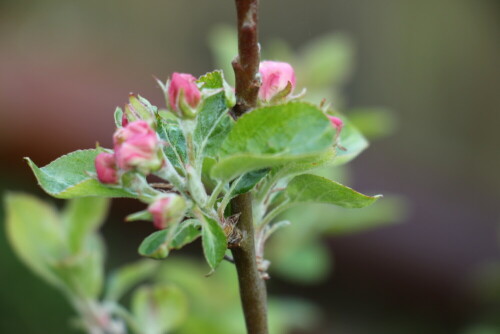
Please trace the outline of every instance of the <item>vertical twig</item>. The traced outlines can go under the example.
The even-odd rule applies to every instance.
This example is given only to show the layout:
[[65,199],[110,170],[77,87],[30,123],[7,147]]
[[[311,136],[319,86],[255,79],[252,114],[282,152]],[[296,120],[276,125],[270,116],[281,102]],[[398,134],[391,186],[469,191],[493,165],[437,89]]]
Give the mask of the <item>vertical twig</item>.
[[[250,192],[239,196],[232,200],[232,210],[234,214],[241,213],[237,226],[243,237],[241,242],[232,252],[238,275],[240,293],[248,334],[268,334],[267,319],[267,296],[265,283],[261,277],[257,267],[255,248],[255,235],[253,223],[252,201]],[[236,92],[237,102],[232,111],[233,115],[237,118],[256,106],[260,82],[257,76],[260,62],[260,48],[258,42],[258,14],[259,0],[235,0],[238,20],[238,56],[233,62],[236,79]]]

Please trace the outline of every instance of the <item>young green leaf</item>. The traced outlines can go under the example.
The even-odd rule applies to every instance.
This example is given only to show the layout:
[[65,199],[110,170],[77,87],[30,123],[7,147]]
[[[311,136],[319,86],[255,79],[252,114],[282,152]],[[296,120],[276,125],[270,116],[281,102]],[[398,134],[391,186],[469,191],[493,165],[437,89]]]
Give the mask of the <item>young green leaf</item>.
[[144,259],[124,266],[112,273],[107,283],[105,299],[111,301],[118,301],[132,288],[136,285],[152,276],[158,269],[160,262]]
[[49,164],[41,168],[37,167],[28,157],[26,159],[34,174],[39,184],[45,192],[57,198],[71,198],[91,196],[110,197],[137,197],[136,195],[121,189],[111,187],[101,184],[94,175],[96,174],[94,163],[95,157],[103,150],[93,149],[87,150],[79,150],[60,157]]
[[165,145],[163,151],[164,149],[165,154],[172,165],[177,169],[181,169],[183,165],[187,158],[186,147],[186,141],[182,132],[182,130],[176,122],[175,120],[166,120],[162,118],[158,118],[157,127],[157,132],[162,140],[163,140],[169,145]]
[[62,213],[62,217],[65,227],[68,240],[68,244],[72,253],[76,253],[80,251],[87,237],[101,226],[107,215],[109,207],[109,200],[97,197],[84,197],[68,201]]
[[171,228],[164,229],[153,233],[144,239],[139,248],[139,254],[150,258],[161,259],[167,257],[171,249],[179,249],[197,239],[201,233],[198,227],[199,226],[199,222],[195,220],[188,220],[174,226],[175,231],[169,243]]
[[202,222],[202,244],[205,257],[208,263],[212,270],[214,270],[222,260],[225,254],[227,247],[227,239],[223,229],[218,223],[218,222],[210,218],[206,217]]
[[293,162],[308,160],[322,153],[332,146],[335,132],[329,121],[322,111],[315,106],[304,102],[291,102],[286,104],[260,108],[256,109],[240,118],[221,145],[220,152],[220,161],[212,169],[212,176],[217,179],[229,180],[246,172]]
[[290,205],[301,203],[321,203],[330,204],[346,208],[360,208],[365,207],[373,203],[379,199],[382,195],[370,196],[364,195],[350,188],[325,178],[315,175],[307,174],[297,176],[290,181],[287,187],[280,196],[279,200],[284,199]]
[[203,156],[214,157],[216,156],[221,144],[233,126],[234,122],[228,113],[225,94],[222,90],[224,80],[220,71],[216,71],[207,74],[201,77],[198,82],[203,84],[203,88],[212,89],[221,89],[221,91],[205,99],[198,115],[197,125],[194,134],[194,140],[198,147],[198,151],[202,152]]
[[163,334],[171,331],[180,325],[187,315],[187,299],[182,291],[176,287],[171,285],[164,284],[150,287],[146,286],[140,287],[134,294],[132,298],[132,312],[142,333],[147,334]]

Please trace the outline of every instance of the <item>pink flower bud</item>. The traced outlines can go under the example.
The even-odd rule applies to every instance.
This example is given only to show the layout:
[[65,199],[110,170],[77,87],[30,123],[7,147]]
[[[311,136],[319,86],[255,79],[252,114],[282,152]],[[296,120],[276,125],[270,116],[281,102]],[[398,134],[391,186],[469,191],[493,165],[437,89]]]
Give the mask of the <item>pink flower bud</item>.
[[97,174],[98,179],[101,183],[108,184],[118,184],[118,178],[115,160],[115,158],[113,154],[102,152],[97,155],[95,159],[95,167]]
[[[196,78],[190,74],[180,73],[173,73],[172,78],[170,84],[168,88],[168,97],[170,106],[174,112],[181,112],[182,104],[186,104],[192,108],[196,108],[200,102],[201,96],[200,90],[196,84]],[[182,95],[183,101],[179,100]]]
[[[290,64],[284,62],[268,61],[262,61],[259,70],[262,80],[262,84],[259,90],[259,98],[264,101],[269,101],[279,93],[285,93],[284,97],[291,93],[295,87],[296,81],[294,70]],[[288,93],[285,90],[290,82],[291,89]]]
[[149,205],[148,210],[153,217],[153,222],[155,226],[159,229],[164,229],[170,225],[179,223],[184,217],[187,207],[186,203],[183,197],[175,194],[167,194],[157,199],[153,203]]
[[138,120],[127,124],[126,126],[117,130],[114,135],[114,146],[116,163],[120,169],[127,171],[135,168],[145,174],[160,167],[161,163],[158,157],[158,151],[160,147],[160,143],[157,134],[149,125],[146,121]]

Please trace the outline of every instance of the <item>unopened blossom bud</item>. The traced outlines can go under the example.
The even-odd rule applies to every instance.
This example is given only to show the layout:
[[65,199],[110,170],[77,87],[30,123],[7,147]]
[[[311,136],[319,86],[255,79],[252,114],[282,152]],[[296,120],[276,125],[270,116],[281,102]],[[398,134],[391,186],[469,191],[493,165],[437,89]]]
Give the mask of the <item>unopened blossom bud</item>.
[[123,127],[127,126],[129,122],[127,117],[125,113],[122,114],[121,123],[122,127]]
[[266,61],[262,61],[259,70],[262,82],[258,95],[260,100],[267,102],[271,101],[275,97],[285,97],[292,93],[295,87],[296,81],[294,70],[292,66],[286,62]]
[[146,121],[138,120],[127,124],[126,126],[117,130],[114,135],[114,146],[116,163],[119,168],[126,171],[136,169],[145,174],[158,169],[162,165],[159,156],[160,142],[156,133]]
[[336,130],[336,137],[338,137],[344,125],[343,121],[339,118],[335,116],[327,115],[332,125]]
[[149,205],[148,209],[149,213],[153,216],[153,222],[155,226],[159,229],[164,229],[173,224],[179,223],[184,217],[187,209],[187,205],[185,200],[183,197],[176,194],[166,194],[156,199],[153,203]]
[[195,109],[198,105],[201,99],[201,93],[196,83],[196,78],[190,74],[180,73],[173,73],[168,90],[168,98],[170,106],[174,112],[190,117],[194,116],[194,111],[189,109]]
[[114,155],[110,153],[102,152],[97,155],[95,159],[95,168],[97,173],[97,177],[100,182],[106,184],[118,184],[118,178],[116,164]]

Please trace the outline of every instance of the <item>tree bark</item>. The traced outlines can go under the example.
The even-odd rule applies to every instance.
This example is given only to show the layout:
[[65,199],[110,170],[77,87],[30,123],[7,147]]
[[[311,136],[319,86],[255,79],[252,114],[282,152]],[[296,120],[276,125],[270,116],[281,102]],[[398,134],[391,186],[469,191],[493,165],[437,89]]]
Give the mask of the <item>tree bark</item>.
[[[232,200],[232,212],[240,215],[237,227],[241,233],[242,239],[238,246],[231,249],[238,275],[240,294],[248,334],[268,334],[267,313],[267,296],[265,283],[257,267],[251,193],[245,193]],[[257,76],[260,62],[260,47],[258,43],[258,14],[259,0],[235,0],[238,20],[238,55],[233,63],[236,79],[236,104],[232,111],[234,118],[239,117],[256,106],[260,81]]]

